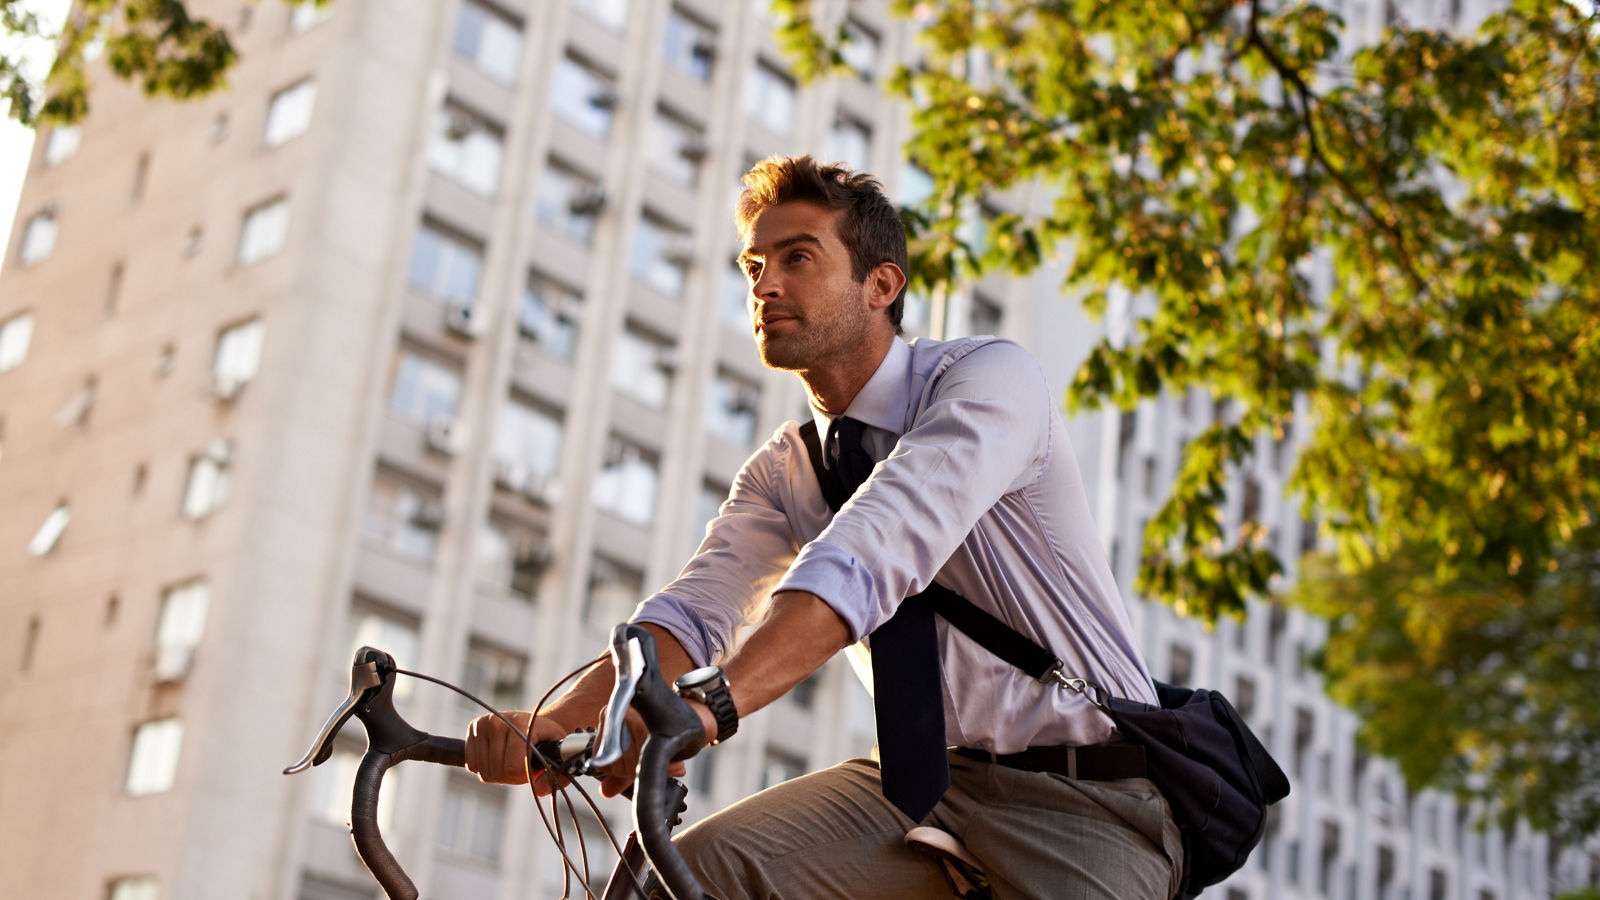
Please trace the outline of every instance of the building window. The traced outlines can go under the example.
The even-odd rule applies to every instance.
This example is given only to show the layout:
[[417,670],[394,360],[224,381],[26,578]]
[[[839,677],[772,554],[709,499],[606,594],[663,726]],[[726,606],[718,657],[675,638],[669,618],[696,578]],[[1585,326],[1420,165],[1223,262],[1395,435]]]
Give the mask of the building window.
[[738,447],[747,447],[753,444],[762,390],[758,384],[724,371],[719,371],[712,382],[705,419],[707,429]]
[[902,166],[897,183],[896,202],[900,207],[916,207],[932,196],[934,185],[931,175],[915,164],[908,162]]
[[551,551],[545,538],[529,530],[491,519],[480,531],[475,550],[475,577],[478,584],[495,590],[508,592],[518,599],[531,600],[535,595],[539,581],[551,561]]
[[452,420],[457,416],[462,386],[460,373],[456,369],[409,350],[401,350],[398,355],[390,401],[390,410],[402,418],[413,423],[424,425],[443,420]]
[[658,481],[658,461],[654,453],[629,442],[614,438],[609,442],[603,467],[594,481],[592,501],[597,508],[635,525],[647,526],[653,517]]
[[157,878],[151,876],[132,876],[118,879],[111,883],[108,894],[108,900],[159,900],[159,890]]
[[799,709],[808,710],[813,707],[817,691],[822,679],[822,670],[815,670],[793,688],[788,695],[789,701]]
[[595,20],[612,29],[620,29],[626,24],[629,4],[628,0],[571,0],[571,6],[575,9],[580,10]]
[[664,63],[681,70],[700,82],[708,83],[711,79],[716,52],[714,29],[675,8],[670,11],[665,30]]
[[[473,641],[468,648],[461,687],[497,710],[521,708],[524,702],[522,697],[526,670],[526,659],[520,655],[493,647],[484,643]],[[464,709],[475,715],[485,712],[481,707],[458,695]]]
[[706,747],[692,758],[687,764],[688,770],[687,775],[689,786],[702,796],[710,796],[715,782],[716,756],[713,747]]
[[441,807],[439,825],[436,837],[438,846],[449,851],[486,862],[498,862],[504,829],[506,792],[495,787],[477,784],[463,777],[449,777]]
[[452,305],[470,306],[476,300],[482,268],[482,253],[480,248],[464,240],[447,234],[432,225],[425,223],[418,229],[413,245],[408,274],[409,284],[414,288]]
[[1170,659],[1169,680],[1172,685],[1179,687],[1186,687],[1190,684],[1193,674],[1193,652],[1187,645],[1173,643],[1170,649]]
[[227,442],[219,439],[213,442],[191,460],[181,511],[185,517],[192,520],[203,519],[219,509],[226,502],[230,487],[231,449]]
[[75,155],[81,146],[81,127],[74,125],[62,125],[52,128],[45,147],[44,164],[48,167],[55,166]]
[[316,85],[313,79],[307,78],[274,94],[270,103],[263,139],[264,146],[277,147],[307,131],[312,118],[316,95]]
[[613,115],[619,99],[611,78],[569,56],[561,59],[554,74],[551,99],[551,105],[559,115],[578,128],[596,137],[606,137],[609,133]]
[[792,131],[796,100],[796,86],[794,80],[766,62],[757,62],[750,78],[746,83],[745,100],[745,113],[777,135],[788,135]]
[[852,18],[847,18],[844,27],[845,41],[840,48],[844,60],[857,74],[863,81],[874,81],[877,75],[880,63],[880,39],[876,33]]
[[63,500],[46,518],[30,542],[28,548],[31,556],[43,556],[53,549],[70,521],[70,508]]
[[139,796],[159,793],[169,790],[174,784],[183,732],[182,722],[175,717],[145,723],[139,726],[135,733],[125,785],[128,795]]
[[515,399],[508,399],[501,408],[496,426],[492,453],[494,461],[496,482],[502,486],[549,505],[557,499],[555,475],[559,460],[563,430],[562,423],[557,415]]
[[292,6],[289,23],[290,31],[294,33],[303,33],[328,18],[332,13],[332,4],[325,1],[320,3],[315,0],[302,0]]
[[693,247],[689,232],[647,214],[640,219],[631,254],[631,267],[633,274],[661,293],[671,297],[679,297],[683,290],[688,268],[693,258]]
[[535,276],[530,277],[524,288],[519,308],[518,321],[520,333],[554,355],[570,360],[574,355],[581,312],[581,301],[577,293]]
[[225,328],[218,337],[217,348],[212,367],[213,388],[219,397],[230,398],[255,377],[259,369],[264,335],[264,327],[261,319],[257,318]]
[[645,333],[630,325],[616,336],[611,363],[611,385],[617,391],[651,408],[664,409],[667,404],[671,383],[671,376],[676,366],[676,359],[671,342]]
[[969,333],[973,335],[996,335],[1000,334],[1003,317],[1002,309],[998,303],[980,293],[975,292],[972,297],[969,318]]
[[154,674],[158,680],[167,681],[183,678],[189,670],[194,651],[202,637],[209,600],[209,584],[203,579],[198,579],[167,588],[163,593],[155,640]]
[[584,245],[589,244],[593,237],[599,216],[606,204],[605,193],[598,180],[552,159],[540,179],[535,208],[536,220],[554,231]]
[[1245,676],[1237,676],[1235,681],[1234,700],[1236,710],[1240,716],[1248,721],[1254,714],[1256,702],[1256,685],[1252,678]]
[[46,259],[54,249],[58,230],[54,209],[47,209],[34,215],[28,222],[25,228],[18,255],[18,262],[22,265],[30,265]]
[[[349,822],[352,810],[353,789],[362,756],[352,750],[340,748],[335,750],[328,760],[311,770],[312,782],[309,788],[308,810],[317,820],[334,825],[344,825]],[[390,770],[384,777],[383,789],[379,795],[376,816],[380,830],[388,830],[393,820],[395,797],[404,778],[403,766]],[[409,684],[412,679],[402,678],[395,682],[397,695],[401,686]],[[370,894],[363,894],[363,900],[367,900]]]
[[803,759],[791,753],[770,746],[766,751],[762,769],[761,788],[764,789],[800,776],[805,773],[805,763]]
[[483,4],[469,0],[465,0],[460,7],[454,39],[454,50],[460,56],[469,60],[483,73],[504,84],[514,84],[518,73],[522,37],[520,28]]
[[643,574],[623,564],[609,560],[597,555],[592,560],[582,613],[583,620],[592,625],[607,629],[628,619],[642,599],[643,585]]
[[430,167],[435,171],[460,183],[476,193],[487,196],[493,194],[498,186],[503,154],[503,137],[501,129],[480,116],[454,104],[447,104],[435,114],[427,157]]
[[667,110],[658,108],[651,124],[651,150],[648,157],[651,168],[679,185],[692,186],[696,184],[701,163],[710,151],[700,128]]
[[420,488],[385,470],[379,470],[374,480],[362,524],[362,534],[369,544],[415,560],[429,561],[433,558],[438,530],[443,526],[443,510],[434,492]]
[[726,269],[723,279],[719,309],[719,319],[725,324],[753,337],[750,317],[749,304],[751,285],[747,277],[736,263]]
[[284,198],[277,198],[250,209],[245,214],[236,256],[237,262],[242,265],[249,265],[276,254],[282,249],[287,233],[289,217],[288,201]]
[[727,498],[729,491],[728,487],[710,482],[703,482],[696,497],[695,512],[696,527],[693,534],[704,536],[711,523],[720,512],[721,506]]
[[27,357],[34,329],[34,317],[31,312],[22,312],[0,323],[0,372],[8,371],[22,364]]
[[[418,660],[419,634],[415,622],[375,607],[361,604],[352,607],[346,623],[345,651],[341,660],[353,660],[355,652],[363,646],[377,648],[389,653],[400,668],[410,668]],[[409,694],[412,679],[401,679],[396,682],[395,695]]]
[[825,158],[830,161],[843,161],[857,171],[870,170],[871,141],[871,132],[868,126],[851,118],[841,116],[835,123],[828,136],[824,152]]

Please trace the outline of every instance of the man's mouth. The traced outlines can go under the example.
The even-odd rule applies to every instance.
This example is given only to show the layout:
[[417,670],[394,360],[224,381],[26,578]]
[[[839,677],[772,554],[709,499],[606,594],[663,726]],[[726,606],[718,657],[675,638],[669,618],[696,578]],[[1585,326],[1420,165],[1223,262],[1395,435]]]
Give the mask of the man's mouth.
[[776,326],[781,326],[785,323],[798,321],[798,317],[784,314],[769,314],[761,317],[758,321],[757,331],[766,332]]

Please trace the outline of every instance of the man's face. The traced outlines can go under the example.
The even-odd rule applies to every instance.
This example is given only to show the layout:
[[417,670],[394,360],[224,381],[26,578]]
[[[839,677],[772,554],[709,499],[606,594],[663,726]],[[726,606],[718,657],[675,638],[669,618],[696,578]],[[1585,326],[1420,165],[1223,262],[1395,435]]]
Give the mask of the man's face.
[[855,349],[869,342],[879,318],[887,324],[886,316],[868,305],[864,285],[853,279],[849,253],[836,231],[837,213],[807,202],[793,202],[766,208],[753,220],[740,261],[751,287],[747,300],[760,357],[769,368],[798,371],[834,364],[851,357]]

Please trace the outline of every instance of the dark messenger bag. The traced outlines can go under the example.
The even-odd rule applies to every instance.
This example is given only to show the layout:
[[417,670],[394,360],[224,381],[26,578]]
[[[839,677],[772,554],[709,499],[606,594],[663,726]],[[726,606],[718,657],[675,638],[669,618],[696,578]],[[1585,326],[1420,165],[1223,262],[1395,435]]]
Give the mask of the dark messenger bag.
[[[1159,706],[1113,696],[1088,679],[1064,675],[1060,658],[954,592],[932,582],[926,591],[905,601],[927,603],[948,622],[988,650],[1043,683],[1055,683],[1084,695],[1109,717],[1126,740],[1145,748],[1148,775],[1166,798],[1183,838],[1185,857],[1180,898],[1191,898],[1239,870],[1264,834],[1269,806],[1285,798],[1291,789],[1287,777],[1228,700],[1220,692],[1183,688],[1154,681]],[[834,497],[833,480],[825,474],[821,446],[814,423],[808,421],[799,429],[829,506],[837,512],[847,498]]]

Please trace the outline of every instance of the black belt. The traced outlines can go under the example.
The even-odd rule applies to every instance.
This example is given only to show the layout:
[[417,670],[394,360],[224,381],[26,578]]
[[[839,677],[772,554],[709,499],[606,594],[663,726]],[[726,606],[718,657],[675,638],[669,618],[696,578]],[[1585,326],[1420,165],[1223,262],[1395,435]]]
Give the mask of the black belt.
[[953,752],[968,758],[1029,771],[1054,773],[1081,780],[1114,780],[1143,777],[1147,774],[1145,747],[1135,744],[1102,744],[1078,747],[1057,746],[1032,748],[1013,754],[996,754],[976,748],[956,747]]

